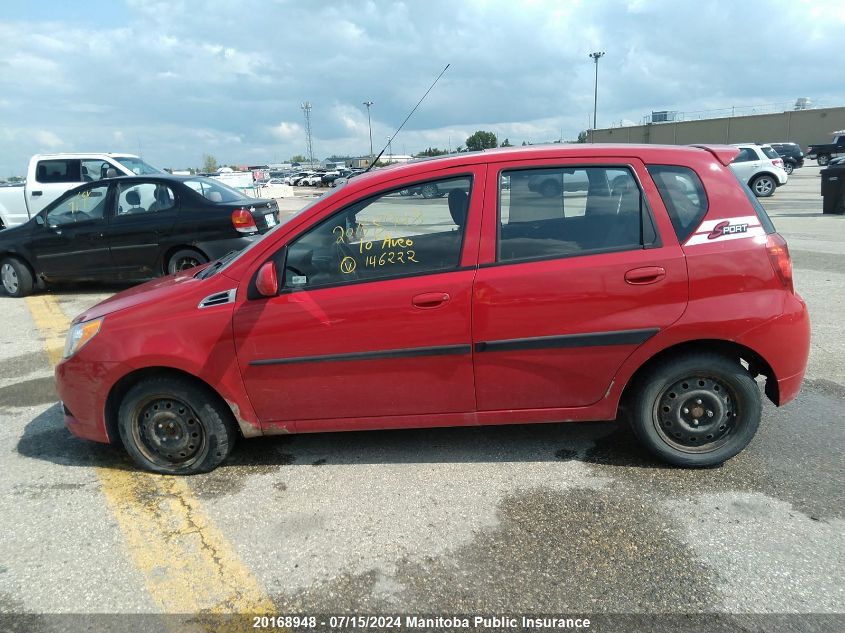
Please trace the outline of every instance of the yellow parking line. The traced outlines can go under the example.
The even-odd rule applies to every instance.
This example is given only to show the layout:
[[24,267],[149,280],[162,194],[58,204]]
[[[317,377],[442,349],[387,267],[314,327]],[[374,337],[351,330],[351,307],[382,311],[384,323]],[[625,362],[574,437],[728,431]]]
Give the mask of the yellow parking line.
[[[273,603],[239,557],[233,546],[213,524],[184,478],[159,476],[139,471],[97,467],[96,472],[108,505],[119,525],[132,563],[141,572],[152,599],[163,613],[194,614],[198,613],[217,614],[233,613],[266,614],[275,612]],[[27,304],[37,327],[45,338],[45,349],[52,364],[56,364],[62,357],[64,336],[70,322],[54,296],[42,295],[27,298]]]

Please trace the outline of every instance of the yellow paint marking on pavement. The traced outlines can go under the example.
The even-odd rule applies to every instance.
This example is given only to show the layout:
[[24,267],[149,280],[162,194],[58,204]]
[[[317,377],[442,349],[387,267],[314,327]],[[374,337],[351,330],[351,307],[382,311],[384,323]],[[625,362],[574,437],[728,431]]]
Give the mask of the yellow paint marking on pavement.
[[63,355],[65,335],[69,327],[69,320],[63,312],[54,297],[47,295],[27,296],[25,300],[38,329],[45,338],[44,345],[50,363],[54,366],[59,363]]
[[[155,604],[165,613],[194,614],[225,614],[229,613],[266,614],[275,612],[273,604],[220,530],[213,525],[184,478],[154,475],[142,471],[97,467],[95,471],[100,481],[105,498],[122,532],[131,561],[142,574],[147,588]],[[36,325],[45,338],[45,348],[51,363],[56,364],[61,359],[65,333],[69,326],[69,321],[54,296],[43,295],[27,298],[27,303]]]

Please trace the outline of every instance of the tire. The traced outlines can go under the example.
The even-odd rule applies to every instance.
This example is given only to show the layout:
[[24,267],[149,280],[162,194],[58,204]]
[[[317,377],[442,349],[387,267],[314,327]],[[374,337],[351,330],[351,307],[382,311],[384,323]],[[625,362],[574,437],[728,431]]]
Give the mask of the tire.
[[784,169],[787,174],[788,175],[792,175],[792,174],[794,170],[794,165],[790,162],[785,162],[784,165]]
[[540,186],[539,193],[544,197],[549,198],[559,196],[561,193],[561,185],[553,180],[547,180]]
[[436,184],[431,183],[421,186],[421,195],[426,199],[432,199],[440,196],[440,192]]
[[822,154],[823,155],[818,155],[817,160],[818,165],[821,166],[827,166],[830,160],[830,156]]
[[230,411],[207,389],[183,378],[171,376],[159,376],[143,380],[129,390],[120,405],[118,417],[119,433],[124,446],[130,456],[141,468],[161,474],[188,475],[211,471],[227,458],[234,446],[237,436],[235,424]]
[[630,422],[635,434],[648,451],[667,463],[684,467],[708,467],[720,464],[741,452],[749,443],[757,431],[761,415],[761,397],[756,382],[739,362],[713,353],[697,353],[668,360],[649,370],[637,383],[632,401]]
[[31,294],[33,287],[33,275],[28,266],[22,261],[13,257],[7,257],[0,262],[0,284],[7,295],[13,297],[23,297]]
[[762,174],[752,179],[749,186],[756,197],[769,197],[773,195],[778,185],[774,177],[768,174]]
[[172,274],[183,271],[208,262],[208,258],[202,253],[196,250],[187,248],[178,250],[172,254],[168,260],[166,267],[166,274]]

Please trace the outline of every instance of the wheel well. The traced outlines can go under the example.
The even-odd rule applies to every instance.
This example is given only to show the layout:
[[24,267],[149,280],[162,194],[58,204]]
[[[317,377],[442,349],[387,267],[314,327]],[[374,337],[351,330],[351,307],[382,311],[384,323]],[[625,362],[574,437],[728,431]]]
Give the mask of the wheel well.
[[669,359],[699,352],[717,353],[746,366],[753,378],[759,375],[765,376],[765,395],[777,406],[779,402],[779,394],[778,385],[774,371],[765,359],[749,348],[734,342],[721,340],[702,339],[681,343],[665,349],[653,356],[640,366],[628,381],[623,391],[620,401],[620,405],[625,405],[636,390],[641,379],[653,366]]
[[769,172],[757,172],[749,181],[749,186],[756,180],[762,176],[767,176],[774,180],[777,185],[778,180],[776,176]]
[[130,389],[141,381],[154,376],[170,375],[191,381],[197,386],[206,390],[215,397],[232,416],[232,421],[237,422],[230,406],[211,385],[199,378],[187,372],[173,368],[160,366],[143,368],[132,372],[123,377],[112,386],[106,401],[104,416],[109,441],[113,443],[119,441],[118,414],[121,402]]
[[181,244],[183,245],[177,245],[172,247],[167,250],[162,258],[161,267],[163,274],[167,275],[168,273],[167,267],[171,257],[179,250],[191,250],[199,253],[208,260],[212,259],[203,251],[195,246]]
[[17,260],[23,263],[29,270],[32,275],[34,280],[36,279],[36,275],[34,269],[32,265],[27,259],[27,258],[18,253],[6,251],[7,252],[0,252],[0,261],[1,261],[7,258],[12,258]]

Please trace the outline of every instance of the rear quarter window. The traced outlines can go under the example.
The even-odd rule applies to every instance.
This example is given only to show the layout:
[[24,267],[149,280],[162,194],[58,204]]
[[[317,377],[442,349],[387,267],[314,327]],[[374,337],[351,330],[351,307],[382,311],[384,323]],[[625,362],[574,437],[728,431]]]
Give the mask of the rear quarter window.
[[760,147],[764,154],[770,159],[775,159],[780,157],[778,153],[772,148],[767,146]]
[[646,168],[653,179],[670,218],[679,242],[684,242],[692,233],[707,213],[708,201],[704,187],[700,179],[694,171],[686,167],[665,165],[651,165]]

